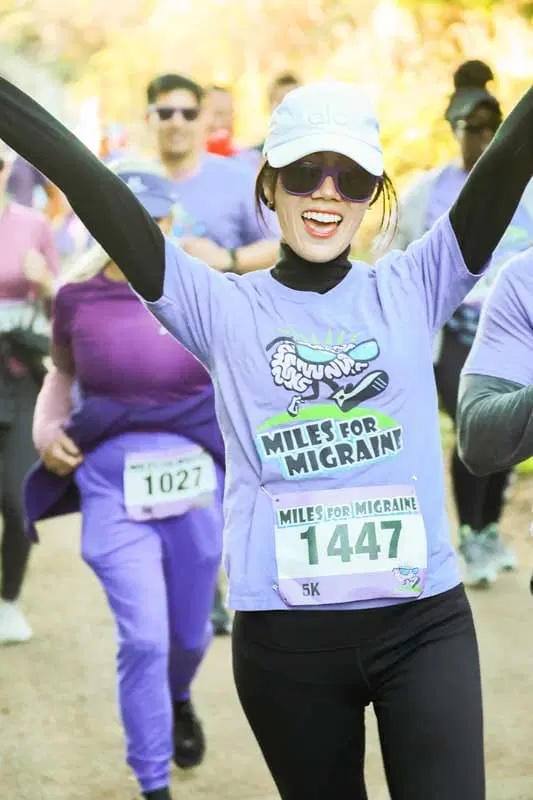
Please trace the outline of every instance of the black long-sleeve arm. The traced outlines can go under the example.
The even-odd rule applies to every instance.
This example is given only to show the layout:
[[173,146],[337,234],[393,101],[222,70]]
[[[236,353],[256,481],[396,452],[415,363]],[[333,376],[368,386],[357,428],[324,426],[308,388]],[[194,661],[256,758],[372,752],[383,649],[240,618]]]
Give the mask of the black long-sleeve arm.
[[476,475],[485,475],[505,470],[533,456],[533,386],[522,386],[514,382],[495,377],[471,374],[461,376],[456,423],[459,455],[469,470]]
[[509,224],[527,184],[533,175],[533,87],[528,90],[503,123],[490,145],[474,167],[450,212],[450,220],[469,271],[478,274],[490,257]]
[[126,275],[136,290],[147,300],[156,300],[162,295],[164,274],[164,238],[158,227],[123,181],[116,176],[56,119],[37,103],[9,82],[0,77],[0,137],[10,146],[38,169],[64,192],[76,213],[94,237]]

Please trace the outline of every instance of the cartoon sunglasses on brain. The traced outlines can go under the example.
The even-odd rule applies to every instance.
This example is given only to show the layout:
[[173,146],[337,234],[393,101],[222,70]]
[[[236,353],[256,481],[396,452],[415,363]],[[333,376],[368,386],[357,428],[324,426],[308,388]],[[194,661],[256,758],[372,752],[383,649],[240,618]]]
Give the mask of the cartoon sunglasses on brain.
[[387,388],[389,381],[388,374],[382,370],[371,371],[356,383],[347,382],[343,387],[338,381],[361,373],[369,367],[369,363],[379,355],[379,347],[376,341],[372,339],[356,345],[350,344],[332,346],[309,344],[297,341],[289,337],[277,337],[266,347],[267,351],[276,346],[271,358],[270,365],[275,384],[294,394],[286,410],[292,416],[296,416],[304,402],[318,400],[322,383],[331,390],[329,398],[334,400],[342,411],[346,412],[363,402],[381,393]]
[[408,590],[415,590],[419,585],[421,580],[419,567],[413,567],[401,566],[393,569],[393,574],[395,575],[402,587]]

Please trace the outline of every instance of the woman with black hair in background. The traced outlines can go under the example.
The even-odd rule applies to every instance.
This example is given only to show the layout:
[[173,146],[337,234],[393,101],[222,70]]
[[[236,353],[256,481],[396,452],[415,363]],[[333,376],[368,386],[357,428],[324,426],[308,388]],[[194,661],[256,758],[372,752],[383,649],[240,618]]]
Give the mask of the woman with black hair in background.
[[[502,113],[499,101],[485,86],[495,78],[490,68],[480,60],[464,62],[454,73],[455,90],[450,99],[445,114],[460,149],[460,158],[424,173],[412,186],[401,200],[397,231],[391,247],[403,249],[421,236],[453,205],[470,172],[492,139],[502,120]],[[516,556],[500,538],[499,523],[504,505],[504,497],[510,474],[509,470],[482,477],[472,475],[461,460],[455,446],[451,462],[451,477],[459,529],[459,550],[464,561],[466,582],[472,585],[488,585],[496,579],[498,571],[516,568]],[[482,302],[501,265],[513,255],[527,248],[533,237],[533,184],[530,183],[505,235],[494,253],[491,271],[474,289],[449,320],[436,339],[434,355],[436,380],[441,405],[455,424],[459,376],[474,340]]]

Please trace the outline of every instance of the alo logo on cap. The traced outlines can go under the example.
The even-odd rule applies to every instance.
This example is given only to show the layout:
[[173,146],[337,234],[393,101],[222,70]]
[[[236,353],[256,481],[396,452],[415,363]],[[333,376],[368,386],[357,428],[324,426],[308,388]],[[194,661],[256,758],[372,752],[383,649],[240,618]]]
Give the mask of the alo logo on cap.
[[319,126],[346,126],[360,123],[360,118],[341,110],[337,109],[329,103],[328,105],[319,110],[310,111],[304,108],[293,108],[280,106],[276,111],[273,121],[273,127],[285,128],[290,125]]
[[325,125],[341,126],[345,127],[350,124],[350,120],[349,115],[335,108],[328,104],[323,110],[311,112],[306,119],[307,124],[314,126],[327,126]]

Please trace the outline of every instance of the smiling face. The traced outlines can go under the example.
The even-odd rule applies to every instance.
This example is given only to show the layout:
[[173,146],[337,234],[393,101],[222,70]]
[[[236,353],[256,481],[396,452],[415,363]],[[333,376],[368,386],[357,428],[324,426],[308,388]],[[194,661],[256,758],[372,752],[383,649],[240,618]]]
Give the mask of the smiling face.
[[[163,161],[179,161],[202,152],[205,137],[206,123],[205,111],[200,105],[193,93],[185,89],[176,89],[158,95],[154,104],[156,108],[175,110],[169,119],[160,119],[156,110],[151,110],[148,117],[149,125],[156,136],[160,156]],[[194,110],[198,115],[195,119],[187,120],[182,112],[189,109]]]
[[[353,202],[343,199],[336,186],[332,176],[328,175],[312,194],[305,196],[292,195],[285,190],[282,180],[278,177],[273,196],[268,195],[272,193],[265,187],[267,199],[274,202],[284,242],[298,255],[310,262],[324,263],[334,259],[350,246],[360,226],[371,199],[364,202]],[[335,153],[317,153],[305,158],[305,162],[344,169],[353,168],[354,164],[350,159]]]

